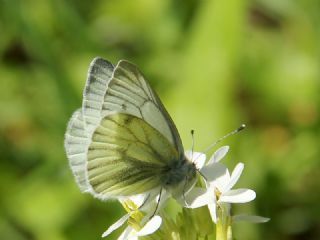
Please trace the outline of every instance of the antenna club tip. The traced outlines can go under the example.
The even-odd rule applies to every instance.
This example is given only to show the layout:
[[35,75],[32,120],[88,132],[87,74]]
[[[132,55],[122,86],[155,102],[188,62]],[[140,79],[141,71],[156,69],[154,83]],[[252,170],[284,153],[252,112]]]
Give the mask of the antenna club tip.
[[239,131],[240,131],[246,128],[246,125],[245,124],[241,124],[241,125],[238,130]]

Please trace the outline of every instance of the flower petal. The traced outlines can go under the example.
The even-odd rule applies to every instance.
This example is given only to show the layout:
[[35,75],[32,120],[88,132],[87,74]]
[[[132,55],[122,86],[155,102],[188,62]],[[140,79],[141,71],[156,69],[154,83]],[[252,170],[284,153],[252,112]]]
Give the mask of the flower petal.
[[[229,183],[229,179],[230,177],[227,169],[223,164],[219,163],[211,163],[213,164],[209,164],[203,167],[200,171],[205,177],[207,181],[211,182],[212,181],[217,181],[217,179],[222,178],[227,178]],[[225,182],[226,180],[226,179],[222,181]]]
[[232,217],[233,222],[240,222],[242,221],[254,223],[264,223],[269,221],[271,219],[269,218],[259,216],[247,215],[236,215]]
[[206,159],[206,155],[205,154],[201,154],[201,155],[198,156],[200,157],[194,158],[193,164],[194,163],[197,169],[201,169],[205,164]]
[[220,148],[216,151],[215,152],[210,159],[207,164],[216,163],[220,161],[227,153],[229,149],[229,146],[224,146]]
[[118,238],[118,240],[129,240],[127,239],[133,240],[137,240],[138,238],[134,235],[136,234],[132,234],[135,232],[133,228],[130,226],[128,226],[122,233]]
[[187,159],[192,160],[192,151],[190,150],[186,150],[185,153],[185,155]]
[[215,224],[217,222],[216,207],[216,203],[210,203],[209,205],[208,203],[208,208],[212,219]]
[[131,200],[137,207],[138,209],[143,203],[144,205],[145,201],[149,199],[150,195],[150,193],[143,193],[141,194],[133,195],[129,197],[121,197],[120,196],[119,201],[122,203],[128,200]]
[[192,152],[191,150],[187,150],[186,152],[185,150],[185,155],[187,158],[188,159],[196,164],[197,169],[201,169],[205,163],[206,157],[206,155],[200,152]]
[[234,189],[236,190],[231,190],[222,194],[219,199],[219,202],[234,203],[244,203],[249,202],[255,199],[256,195],[256,194],[253,190],[249,189]]
[[188,208],[196,208],[201,207],[210,203],[214,202],[214,198],[212,197],[210,197],[209,192],[207,189],[198,187],[194,187],[185,197],[185,200],[182,196],[179,200],[179,203],[184,206]]
[[129,216],[129,214],[127,214],[122,217],[116,222],[109,227],[102,235],[102,237],[105,237],[112,233],[112,232],[120,227],[128,220]]
[[240,177],[244,168],[244,164],[242,163],[238,163],[234,169],[231,175],[229,183],[226,185],[223,191],[228,191],[236,184]]
[[137,232],[137,236],[145,236],[151,234],[156,231],[160,227],[162,222],[162,218],[160,216],[156,215],[150,219],[144,226],[141,230]]

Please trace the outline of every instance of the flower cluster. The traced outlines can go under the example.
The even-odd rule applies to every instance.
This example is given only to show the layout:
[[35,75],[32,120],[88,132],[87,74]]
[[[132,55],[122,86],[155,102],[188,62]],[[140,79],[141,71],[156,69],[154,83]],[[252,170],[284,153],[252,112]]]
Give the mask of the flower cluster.
[[[242,215],[231,215],[231,211],[232,204],[239,203],[246,203],[255,199],[256,194],[253,190],[245,188],[233,189],[242,174],[244,167],[244,163],[238,163],[230,174],[228,168],[219,161],[227,154],[229,147],[225,146],[217,150],[207,162],[206,157],[203,153],[187,151],[185,154],[187,158],[195,164],[201,176],[197,184],[176,199],[181,206],[189,209],[193,209],[207,206],[213,223],[216,224],[216,240],[223,240],[232,239],[232,223],[239,221],[245,221],[257,223],[267,222],[270,219],[258,216]],[[158,214],[171,194],[165,192],[160,195],[158,194],[142,194],[119,200],[128,213],[111,226],[108,229],[102,236],[105,237],[125,223],[129,224],[117,240],[134,240],[142,236],[146,236],[152,234],[160,228],[163,218]]]
[[190,156],[190,151],[186,153],[189,158],[196,162],[197,165],[201,174],[205,180],[205,188],[196,187],[191,190],[186,197],[189,208],[196,208],[207,205],[213,222],[216,224],[216,239],[232,239],[232,234],[231,229],[232,223],[239,221],[246,221],[256,223],[263,223],[269,221],[269,218],[247,215],[231,215],[231,204],[240,203],[246,203],[255,199],[256,194],[253,190],[245,188],[232,189],[239,179],[243,171],[244,167],[244,163],[238,163],[235,167],[231,174],[226,166],[219,162],[227,153],[229,149],[228,145],[218,149],[205,165],[206,156],[201,153],[195,153]]
[[[102,237],[107,237],[114,231],[119,228],[126,223],[128,225],[122,233],[118,238],[118,240],[136,240],[140,237],[152,234],[161,227],[162,219],[157,213],[162,209],[165,201],[169,198],[169,194],[163,192],[161,199],[158,194],[154,194],[155,191],[152,193],[135,195],[130,197],[118,199],[128,213],[122,217],[107,229],[102,235]],[[153,210],[156,209],[156,211]]]

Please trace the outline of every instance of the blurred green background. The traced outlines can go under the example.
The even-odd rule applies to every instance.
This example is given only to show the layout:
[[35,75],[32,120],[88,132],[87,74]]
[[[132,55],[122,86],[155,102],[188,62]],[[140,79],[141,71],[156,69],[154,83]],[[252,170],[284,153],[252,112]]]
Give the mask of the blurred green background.
[[231,145],[231,150],[224,162],[232,168],[238,161],[245,162],[245,171],[237,187],[253,188],[258,193],[255,202],[235,207],[235,213],[245,212],[270,217],[270,223],[256,225],[244,223],[235,226],[235,238],[240,239],[320,239],[320,150],[319,146],[320,130],[319,108],[320,94],[319,84],[320,2],[316,0],[281,1],[271,0],[242,1],[204,0],[107,0],[78,1],[74,0],[0,0],[0,6],[0,182],[0,238],[13,240],[36,239],[58,240],[73,239],[100,239],[100,234],[124,212],[117,202],[101,202],[88,195],[81,194],[71,174],[63,148],[63,137],[68,120],[74,110],[81,106],[81,98],[89,63],[96,56],[101,56],[115,63],[120,59],[130,60],[139,66],[159,94],[179,129],[186,149],[191,147],[190,129],[195,129],[196,150],[200,151],[219,137],[243,123],[248,125],[247,130],[224,141],[221,145]]

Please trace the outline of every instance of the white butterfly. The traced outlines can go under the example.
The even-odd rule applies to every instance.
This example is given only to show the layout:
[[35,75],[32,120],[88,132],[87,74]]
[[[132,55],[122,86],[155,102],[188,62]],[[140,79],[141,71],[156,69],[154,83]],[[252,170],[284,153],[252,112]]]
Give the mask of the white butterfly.
[[116,66],[99,57],[93,60],[90,66],[87,80],[83,95],[82,108],[75,111],[69,123],[65,136],[65,147],[70,166],[81,191],[90,193],[100,199],[105,199],[125,197],[147,192],[164,189],[170,191],[190,186],[195,179],[197,169],[193,163],[186,158],[179,134],[172,120],[157,95],[152,89],[136,66],[124,60],[119,61]]

